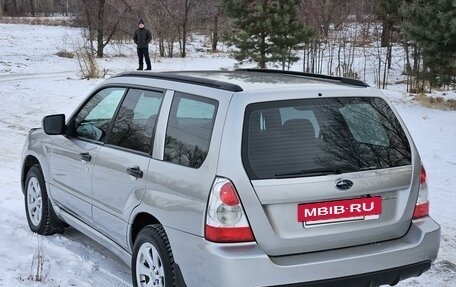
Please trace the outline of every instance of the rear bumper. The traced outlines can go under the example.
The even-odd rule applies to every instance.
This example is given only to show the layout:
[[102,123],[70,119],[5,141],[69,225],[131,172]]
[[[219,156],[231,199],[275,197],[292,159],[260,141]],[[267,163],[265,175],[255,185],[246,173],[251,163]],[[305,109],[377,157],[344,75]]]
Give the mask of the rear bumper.
[[342,286],[359,287],[363,287],[378,286],[386,284],[392,285],[396,285],[398,282],[407,278],[419,276],[424,272],[430,269],[431,261],[425,261],[419,263],[403,266],[381,271],[355,275],[334,279],[323,280],[306,283],[300,283],[276,286],[277,287],[338,287]]
[[440,226],[429,217],[412,221],[410,229],[404,237],[395,240],[348,248],[304,254],[275,257],[268,257],[256,243],[230,244],[218,244],[207,241],[200,237],[168,228],[166,229],[171,245],[176,263],[180,266],[184,280],[189,287],[196,286],[226,286],[348,286],[377,286],[381,284],[392,284],[412,276],[418,276],[429,268],[430,264],[437,257],[440,241]]

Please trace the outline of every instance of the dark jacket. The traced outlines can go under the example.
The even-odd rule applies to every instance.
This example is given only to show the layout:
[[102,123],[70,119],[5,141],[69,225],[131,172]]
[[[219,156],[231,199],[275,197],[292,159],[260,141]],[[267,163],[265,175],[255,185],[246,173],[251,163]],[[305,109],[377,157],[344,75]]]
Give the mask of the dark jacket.
[[151,36],[151,32],[148,29],[144,28],[143,29],[139,28],[135,31],[133,38],[135,40],[133,41],[137,44],[137,48],[148,48],[148,45],[152,38]]

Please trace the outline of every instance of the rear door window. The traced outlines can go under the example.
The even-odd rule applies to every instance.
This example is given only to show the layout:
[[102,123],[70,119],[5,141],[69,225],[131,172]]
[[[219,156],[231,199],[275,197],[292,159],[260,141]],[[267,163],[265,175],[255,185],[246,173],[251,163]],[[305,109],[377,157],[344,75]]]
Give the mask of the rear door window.
[[394,113],[383,99],[377,98],[327,98],[321,99],[293,100],[250,104],[246,110],[244,124],[242,154],[244,165],[251,179],[288,178],[292,177],[313,176],[387,168],[407,165],[411,165],[411,154],[409,142],[401,126]]
[[205,160],[208,152],[215,118],[217,109],[217,101],[210,99],[176,92],[172,104],[167,126],[164,155],[164,160],[188,167],[199,168]]
[[116,116],[108,142],[110,144],[146,153],[151,153],[151,144],[159,110],[162,102],[163,96],[162,92],[142,90],[138,89],[130,89],[122,103]]

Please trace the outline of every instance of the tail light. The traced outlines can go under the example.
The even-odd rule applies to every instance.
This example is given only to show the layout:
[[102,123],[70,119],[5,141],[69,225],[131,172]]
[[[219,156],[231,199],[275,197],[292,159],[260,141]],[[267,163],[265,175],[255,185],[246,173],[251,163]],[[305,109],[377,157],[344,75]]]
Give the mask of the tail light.
[[421,166],[420,181],[420,185],[417,202],[415,208],[413,216],[413,219],[422,218],[420,217],[428,216],[429,214],[429,206],[428,193],[428,189],[426,179],[426,172],[423,166]]
[[250,226],[244,211],[242,204],[239,199],[238,194],[234,186],[229,179],[223,178],[216,178],[211,191],[207,209],[205,229],[205,238],[210,241],[221,243],[246,242],[255,240]]

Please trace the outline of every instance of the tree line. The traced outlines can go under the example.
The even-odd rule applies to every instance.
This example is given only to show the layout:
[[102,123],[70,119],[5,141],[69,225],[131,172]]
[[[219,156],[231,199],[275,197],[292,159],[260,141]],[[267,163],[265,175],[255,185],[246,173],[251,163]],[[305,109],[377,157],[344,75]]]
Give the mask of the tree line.
[[143,18],[158,44],[158,51],[161,57],[186,57],[189,36],[194,33],[209,34],[211,41],[211,51],[215,53],[221,41],[234,47],[233,55],[240,63],[252,61],[262,68],[273,66],[288,70],[297,60],[302,60],[302,71],[330,74],[363,79],[366,73],[367,62],[361,70],[354,67],[356,53],[363,52],[365,61],[375,59],[375,78],[379,87],[386,87],[395,47],[401,47],[404,59],[403,73],[407,76],[407,90],[414,92],[423,92],[433,87],[456,87],[456,0],[116,0],[0,0],[0,16],[49,16],[66,15],[73,17],[75,25],[87,27],[92,53],[103,58],[105,46],[112,41],[129,41],[139,18]]

